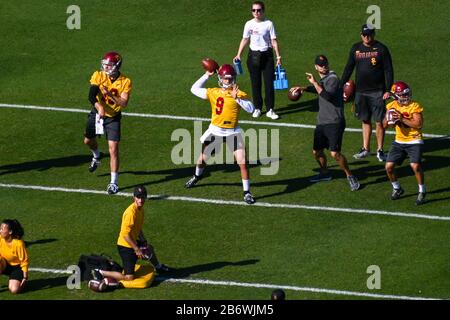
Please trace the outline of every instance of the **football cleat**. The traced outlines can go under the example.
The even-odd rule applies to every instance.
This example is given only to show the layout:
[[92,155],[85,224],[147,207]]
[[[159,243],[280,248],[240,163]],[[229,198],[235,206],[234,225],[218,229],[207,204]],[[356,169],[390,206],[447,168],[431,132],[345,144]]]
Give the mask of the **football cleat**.
[[361,148],[359,152],[353,155],[354,158],[356,159],[360,159],[365,158],[370,155],[370,152],[364,148]]
[[347,179],[349,183],[351,191],[355,191],[359,189],[360,188],[360,184],[357,178],[353,175],[349,176],[348,175]]
[[195,175],[195,174],[185,183],[185,187],[187,188],[191,188],[194,187],[196,183],[200,180],[200,177]]
[[95,280],[103,280],[104,278],[104,276],[102,274],[100,269],[92,269],[91,272],[92,278]]
[[419,192],[418,196],[415,203],[417,205],[423,205],[421,204],[425,203],[425,199],[426,193],[424,192]]
[[248,204],[254,204],[256,202],[253,196],[250,192],[246,191],[248,192],[244,192],[244,201]]
[[397,189],[394,188],[392,192],[391,197],[392,200],[396,200],[400,198],[400,197],[404,192],[404,190],[400,187]]
[[90,164],[89,169],[88,169],[91,173],[95,171],[100,163],[99,158],[97,158],[93,157]]
[[383,150],[378,150],[377,153],[377,158],[379,162],[386,162],[387,157]]
[[110,183],[109,185],[108,183],[107,190],[108,194],[114,194],[118,193],[119,189],[119,186],[115,183]]

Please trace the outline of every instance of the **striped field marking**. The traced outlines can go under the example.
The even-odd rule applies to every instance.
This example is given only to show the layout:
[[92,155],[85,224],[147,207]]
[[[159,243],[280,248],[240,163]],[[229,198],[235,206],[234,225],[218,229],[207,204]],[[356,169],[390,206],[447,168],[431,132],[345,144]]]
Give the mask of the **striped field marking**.
[[[1,103],[0,107],[5,108],[27,109],[36,110],[55,111],[79,113],[89,113],[90,110],[71,108],[54,107],[38,106],[29,105],[11,104],[5,104]],[[125,116],[147,118],[165,119],[174,120],[200,121],[207,122],[212,121],[208,118],[193,117],[185,116],[163,115],[154,114],[134,113],[123,112],[122,114]],[[304,128],[315,129],[315,125],[300,124],[294,123],[272,122],[257,121],[239,120],[239,123],[244,124],[259,125],[277,127]],[[432,134],[423,134],[424,137],[429,138],[450,138],[450,136],[446,135]],[[363,129],[350,128],[346,128],[345,131],[348,132],[361,132]],[[386,134],[395,135],[395,131],[386,131]]]
[[[229,281],[221,281],[202,279],[187,279],[164,277],[157,276],[155,280],[173,283],[186,283],[204,285],[239,287],[255,288],[278,289],[308,292],[350,296],[365,297],[379,299],[389,299],[412,300],[440,300],[440,298],[418,297],[411,296],[391,295],[378,294],[340,290],[329,289],[308,287],[266,284]],[[29,268],[29,271],[58,274],[73,274],[71,271],[58,269],[36,268]]]
[[[395,212],[363,209],[317,206],[313,206],[297,204],[267,203],[268,202],[257,202],[251,206],[261,207],[274,208],[297,209],[313,210],[322,212],[323,211],[328,211],[342,213],[350,213],[361,214],[378,215],[393,216],[405,218],[412,218],[436,220],[450,221],[450,216],[439,216],[423,214],[400,212]],[[73,193],[80,193],[108,195],[106,191],[83,189],[74,189],[59,187],[52,187],[31,185],[9,184],[0,183],[0,187],[18,189],[27,189],[32,190]],[[181,196],[149,195],[149,199],[154,199],[191,202],[226,205],[249,206],[249,205],[242,201],[238,201],[214,199],[197,198],[193,197]],[[115,195],[128,197],[132,197],[132,193],[119,192]]]

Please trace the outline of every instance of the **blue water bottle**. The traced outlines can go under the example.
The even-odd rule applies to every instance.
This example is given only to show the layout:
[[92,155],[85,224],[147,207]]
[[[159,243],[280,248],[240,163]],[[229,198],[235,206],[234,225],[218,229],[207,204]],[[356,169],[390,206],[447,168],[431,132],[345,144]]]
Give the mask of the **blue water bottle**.
[[241,75],[243,73],[242,64],[241,66],[241,61],[239,59],[235,59],[233,62],[234,64],[234,68],[237,74],[237,75]]
[[280,80],[285,80],[286,78],[286,73],[284,68],[280,68],[280,72],[279,77],[280,75]]

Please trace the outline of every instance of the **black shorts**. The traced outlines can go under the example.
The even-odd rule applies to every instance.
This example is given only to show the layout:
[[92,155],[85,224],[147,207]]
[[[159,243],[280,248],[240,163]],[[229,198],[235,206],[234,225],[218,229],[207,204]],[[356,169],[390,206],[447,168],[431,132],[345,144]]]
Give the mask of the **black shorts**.
[[15,280],[22,281],[24,277],[24,275],[20,265],[12,266],[8,264],[6,264],[6,266],[2,273],[2,274],[7,275],[8,275],[10,280]]
[[[106,139],[112,141],[120,141],[121,135],[121,113],[120,113],[113,117],[105,117],[103,120],[104,131],[106,136]],[[96,112],[92,111],[88,116],[85,132],[85,137],[89,139],[94,138],[98,136],[95,130],[95,124]]]
[[355,97],[355,114],[358,119],[362,121],[369,121],[382,122],[384,118],[386,110],[385,105],[383,98],[383,91],[378,91],[367,93],[356,92]]
[[410,158],[410,163],[421,163],[423,144],[404,144],[393,142],[387,157],[386,162],[393,162],[397,165],[401,165],[407,156]]
[[314,134],[313,150],[322,150],[326,148],[330,150],[330,151],[339,152],[341,151],[342,144],[343,134],[345,130],[345,122],[337,124],[317,125]]
[[135,265],[138,259],[137,255],[136,255],[134,250],[131,248],[126,247],[118,245],[117,244],[119,254],[122,260],[123,267],[125,276],[126,275],[134,275],[135,271]]

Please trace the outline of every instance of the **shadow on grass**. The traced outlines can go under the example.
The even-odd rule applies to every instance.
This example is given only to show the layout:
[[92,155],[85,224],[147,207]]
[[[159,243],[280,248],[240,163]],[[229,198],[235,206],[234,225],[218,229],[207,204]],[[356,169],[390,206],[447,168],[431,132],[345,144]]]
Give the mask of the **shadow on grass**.
[[25,241],[26,248],[36,244],[42,244],[49,243],[57,241],[57,239],[51,238],[47,239],[43,239],[32,241]]
[[252,259],[248,260],[245,260],[237,262],[220,261],[216,262],[197,265],[177,269],[169,274],[160,276],[157,277],[152,285],[152,286],[156,286],[166,280],[170,278],[186,278],[194,274],[205,272],[218,269],[229,266],[237,267],[255,264],[260,261],[257,259]]
[[292,103],[289,104],[285,107],[281,108],[277,108],[276,111],[280,116],[289,114],[293,113],[297,113],[305,111],[312,112],[318,112],[319,108],[317,99],[315,99],[303,101],[302,102],[300,98],[300,102]]
[[48,170],[52,168],[58,167],[62,168],[67,167],[74,167],[78,166],[82,164],[86,164],[86,169],[91,160],[92,156],[87,154],[85,155],[76,155],[65,157],[25,162],[14,164],[0,166],[0,176],[2,175],[11,174],[28,171],[43,171]]
[[41,290],[50,289],[55,287],[66,286],[66,285],[68,277],[66,274],[66,276],[62,276],[54,278],[32,279],[29,280],[26,284],[26,286],[23,293]]
[[[186,179],[186,181],[179,182],[183,185],[193,174],[195,166],[181,168],[169,169],[150,171],[127,171],[121,172],[121,175],[128,174],[141,176],[152,175],[165,175],[165,177],[157,180],[140,183],[121,187],[121,190],[133,189],[135,187],[139,185],[149,186],[161,183],[165,183],[176,180],[182,179]],[[202,179],[208,178],[213,172],[217,172],[221,171],[227,173],[239,172],[240,170],[238,164],[210,164],[212,165],[207,165],[204,173]],[[255,164],[249,164],[248,167],[249,169],[256,168],[263,165],[260,160]],[[104,176],[109,176],[109,174],[105,174]],[[279,159],[280,162],[283,159]],[[238,185],[242,185],[239,182]]]

